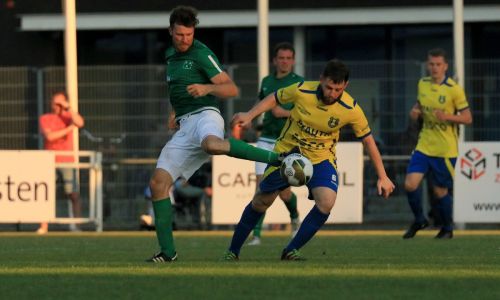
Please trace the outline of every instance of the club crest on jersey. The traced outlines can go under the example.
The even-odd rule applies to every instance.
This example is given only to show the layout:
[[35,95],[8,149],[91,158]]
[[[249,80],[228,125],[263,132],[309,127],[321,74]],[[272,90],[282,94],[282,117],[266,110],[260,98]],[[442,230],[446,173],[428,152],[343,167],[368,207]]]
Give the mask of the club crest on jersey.
[[446,100],[446,96],[442,95],[440,95],[438,100],[440,104],[441,102],[441,104],[445,103]]
[[331,116],[328,122],[328,126],[331,128],[335,128],[334,127],[338,126],[338,125],[340,121],[339,119],[332,117]]
[[192,69],[193,65],[193,61],[189,60],[186,60],[185,62],[184,60],[183,67],[181,68],[189,70]]

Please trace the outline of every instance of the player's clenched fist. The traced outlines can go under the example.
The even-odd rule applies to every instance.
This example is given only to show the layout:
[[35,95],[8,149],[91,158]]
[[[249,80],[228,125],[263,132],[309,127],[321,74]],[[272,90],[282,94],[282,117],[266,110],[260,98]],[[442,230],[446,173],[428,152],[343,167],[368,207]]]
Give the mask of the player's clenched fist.
[[207,95],[210,91],[209,87],[207,85],[201,84],[193,84],[186,87],[189,94],[195,98],[201,97]]

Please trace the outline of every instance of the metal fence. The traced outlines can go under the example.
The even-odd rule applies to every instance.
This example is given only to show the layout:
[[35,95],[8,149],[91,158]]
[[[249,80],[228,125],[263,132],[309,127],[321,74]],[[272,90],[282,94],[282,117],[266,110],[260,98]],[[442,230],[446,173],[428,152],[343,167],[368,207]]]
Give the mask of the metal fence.
[[[166,125],[169,108],[165,80],[165,70],[163,65],[135,66],[85,66],[79,68],[79,110],[86,120],[85,130],[80,135],[80,150],[95,150],[103,152],[104,181],[104,228],[136,228],[138,216],[145,206],[143,192],[154,165],[132,159],[155,158],[170,135]],[[417,131],[408,123],[408,113],[416,98],[417,80],[425,74],[425,63],[416,61],[383,61],[361,62],[346,62],[351,70],[351,78],[348,90],[361,105],[367,116],[382,153],[394,157],[398,155],[409,155],[416,141]],[[64,89],[64,67],[31,68],[20,67],[16,68],[0,68],[0,149],[38,149],[42,147],[42,139],[38,132],[38,116],[48,110],[50,96],[53,92]],[[500,60],[488,61],[473,60],[466,62],[466,92],[474,115],[474,124],[466,129],[466,140],[490,141],[500,139]],[[406,163],[405,159],[387,161],[388,169],[398,186],[394,200],[381,202],[371,190],[365,190],[365,221],[370,222],[406,222],[411,218],[402,187]],[[226,120],[235,112],[249,109],[256,101],[258,86],[256,64],[228,65],[228,70],[241,90],[240,98],[222,102],[221,107]],[[308,63],[305,78],[316,80],[322,70],[324,63]],[[374,187],[367,164],[365,179],[366,186]],[[345,129],[341,138],[348,141],[354,137]]]

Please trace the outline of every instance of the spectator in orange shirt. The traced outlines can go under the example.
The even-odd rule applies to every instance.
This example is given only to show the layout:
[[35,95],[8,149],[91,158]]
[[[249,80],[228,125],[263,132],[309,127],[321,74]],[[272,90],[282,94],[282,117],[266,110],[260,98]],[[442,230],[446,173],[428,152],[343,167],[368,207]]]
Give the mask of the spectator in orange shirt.
[[[52,96],[51,103],[51,112],[45,114],[40,117],[39,122],[41,132],[44,138],[44,147],[46,150],[65,151],[73,151],[73,135],[72,133],[74,128],[82,128],[84,125],[84,119],[79,113],[71,109],[68,101],[67,96],[64,92],[57,92]],[[80,217],[81,205],[80,206],[79,188],[75,169],[71,168],[58,168],[56,176],[64,183],[64,190],[67,197],[72,203],[73,213],[73,217]],[[71,155],[56,155],[56,163],[73,163],[75,158]],[[48,233],[48,222],[42,222],[36,233],[43,234]],[[70,229],[76,231],[79,229],[71,223]]]

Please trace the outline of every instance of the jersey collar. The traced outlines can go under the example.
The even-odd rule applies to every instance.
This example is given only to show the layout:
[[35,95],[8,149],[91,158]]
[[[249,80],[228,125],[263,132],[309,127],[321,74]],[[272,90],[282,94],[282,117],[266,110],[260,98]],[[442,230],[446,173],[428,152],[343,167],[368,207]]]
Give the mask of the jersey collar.
[[447,79],[450,77],[447,75],[446,74],[443,80],[440,84],[441,85],[446,84],[447,83]]

